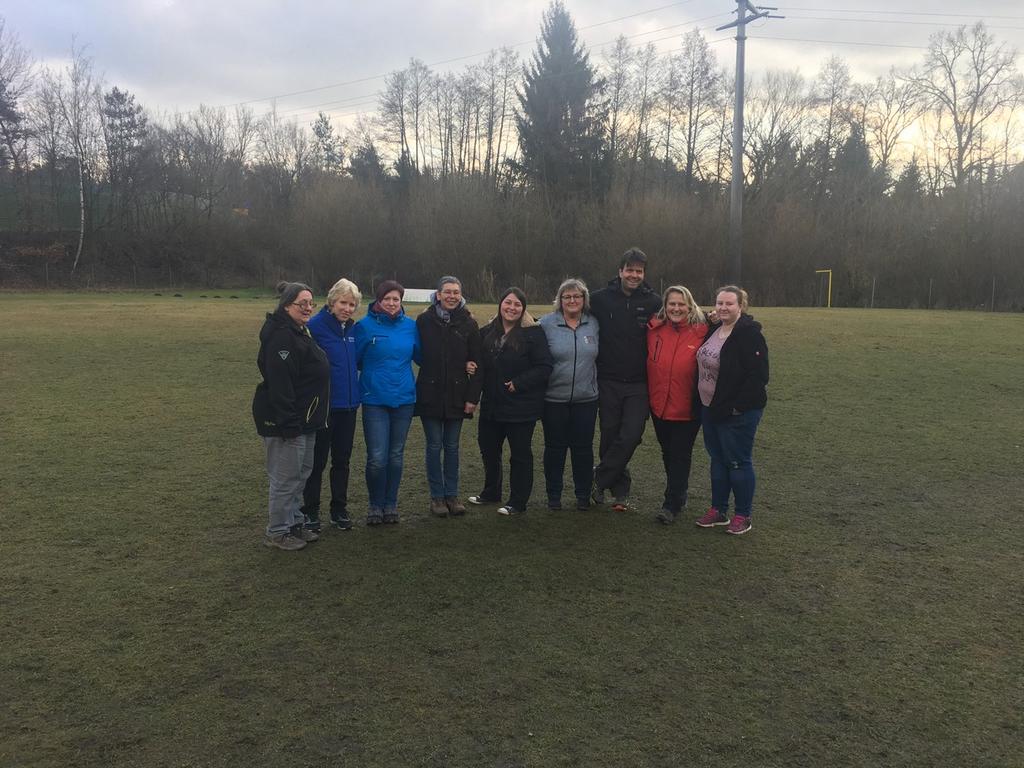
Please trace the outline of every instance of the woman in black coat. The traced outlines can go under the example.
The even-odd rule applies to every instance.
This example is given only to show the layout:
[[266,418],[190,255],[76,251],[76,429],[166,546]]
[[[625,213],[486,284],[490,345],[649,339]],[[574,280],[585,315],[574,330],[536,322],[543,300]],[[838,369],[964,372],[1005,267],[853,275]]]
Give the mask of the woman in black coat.
[[[751,519],[755,482],[752,454],[755,434],[767,401],[766,387],[769,379],[768,348],[759,323],[747,314],[748,302],[747,292],[733,284],[718,289],[715,310],[718,321],[709,328],[704,343],[697,352],[698,374],[697,387],[702,406],[702,424],[705,444],[711,463],[712,506],[696,523],[701,527],[727,526],[726,533],[743,535],[752,529]],[[734,498],[735,509],[731,521],[728,515],[730,494]]]
[[472,418],[481,394],[481,377],[470,373],[477,370],[481,357],[481,339],[478,325],[466,306],[461,283],[455,276],[441,277],[431,304],[416,320],[422,352],[422,362],[416,384],[416,400],[415,413],[421,417],[425,436],[426,466],[430,496],[430,512],[439,517],[464,515],[466,510],[459,497],[459,443],[463,419]]
[[526,311],[526,297],[520,289],[511,287],[502,294],[497,316],[482,330],[483,351],[482,362],[483,386],[478,433],[478,439],[485,472],[484,488],[479,495],[469,497],[470,504],[499,503],[502,490],[502,445],[508,439],[510,451],[509,500],[497,511],[504,515],[515,515],[525,511],[532,490],[533,480],[532,436],[537,422],[543,415],[545,394],[553,363],[544,331]]
[[301,512],[303,489],[313,467],[316,432],[327,427],[330,385],[330,368],[327,357],[311,336],[306,326],[315,308],[311,288],[301,283],[282,282],[278,286],[279,302],[275,311],[268,314],[261,330],[257,364],[263,380],[256,388],[252,410],[257,432],[264,439],[269,487],[268,523],[264,540],[266,546],[287,551],[299,550],[319,538],[317,534],[303,527],[304,516]]

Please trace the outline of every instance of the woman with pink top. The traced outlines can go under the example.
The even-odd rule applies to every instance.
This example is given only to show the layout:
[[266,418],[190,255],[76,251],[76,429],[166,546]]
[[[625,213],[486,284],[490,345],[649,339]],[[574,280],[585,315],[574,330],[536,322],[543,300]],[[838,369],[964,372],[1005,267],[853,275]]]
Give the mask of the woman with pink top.
[[[698,393],[703,406],[702,419],[705,446],[710,458],[711,468],[712,506],[695,524],[705,528],[724,525],[728,534],[744,534],[752,529],[751,517],[755,483],[752,453],[755,433],[767,401],[766,388],[769,378],[768,350],[760,325],[747,313],[748,299],[746,291],[734,285],[727,285],[717,290],[715,308],[717,320],[709,329],[703,344],[697,353],[698,373]],[[735,509],[731,521],[728,515],[730,494],[734,498]]]

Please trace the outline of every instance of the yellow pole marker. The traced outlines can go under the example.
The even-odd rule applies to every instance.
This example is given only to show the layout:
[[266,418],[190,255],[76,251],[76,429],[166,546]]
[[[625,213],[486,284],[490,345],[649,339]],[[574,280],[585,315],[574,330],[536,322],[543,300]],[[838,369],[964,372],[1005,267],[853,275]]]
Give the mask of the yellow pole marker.
[[816,274],[820,274],[827,273],[828,277],[827,306],[827,308],[831,308],[832,284],[832,269],[820,269],[815,271]]

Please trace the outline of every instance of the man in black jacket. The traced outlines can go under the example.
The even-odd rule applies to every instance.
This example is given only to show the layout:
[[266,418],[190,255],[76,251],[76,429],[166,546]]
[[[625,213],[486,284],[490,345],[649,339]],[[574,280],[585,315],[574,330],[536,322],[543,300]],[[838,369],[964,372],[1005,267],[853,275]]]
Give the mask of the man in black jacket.
[[649,408],[646,374],[646,327],[649,320],[661,308],[661,299],[644,281],[647,256],[635,246],[625,252],[620,261],[619,276],[591,297],[591,312],[600,324],[600,342],[597,363],[599,398],[600,443],[599,452],[600,462],[595,472],[593,501],[603,504],[607,490],[614,496],[613,509],[624,512],[631,485],[628,463],[641,440],[646,424]]

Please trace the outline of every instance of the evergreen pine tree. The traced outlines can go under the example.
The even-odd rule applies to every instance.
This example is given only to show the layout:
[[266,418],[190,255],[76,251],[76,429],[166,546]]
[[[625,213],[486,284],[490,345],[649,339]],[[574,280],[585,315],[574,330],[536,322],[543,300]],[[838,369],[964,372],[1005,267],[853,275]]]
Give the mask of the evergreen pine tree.
[[530,64],[524,68],[524,83],[518,95],[520,106],[516,113],[521,157],[514,167],[534,185],[545,189],[555,198],[600,194],[608,187],[603,148],[603,128],[606,109],[602,99],[604,84],[579,41],[573,20],[560,0],[554,0],[544,15],[540,39]]

